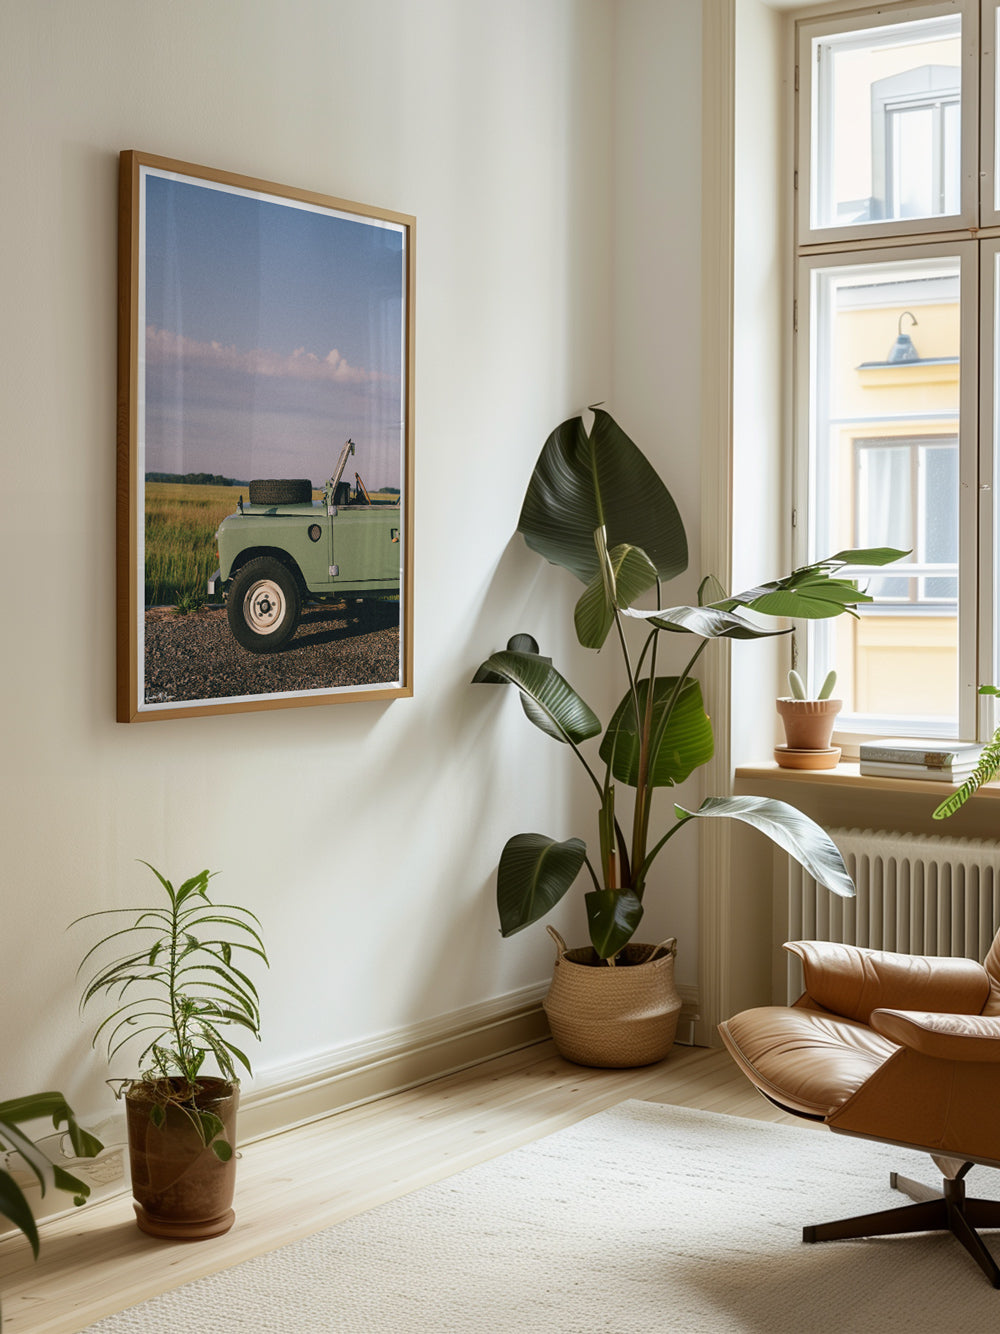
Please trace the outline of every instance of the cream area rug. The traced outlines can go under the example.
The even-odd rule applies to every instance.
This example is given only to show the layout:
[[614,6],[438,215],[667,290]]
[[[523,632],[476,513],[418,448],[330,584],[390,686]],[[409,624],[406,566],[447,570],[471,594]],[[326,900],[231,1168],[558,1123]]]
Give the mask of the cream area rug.
[[[631,1100],[580,1123],[297,1242],[98,1322],[87,1334],[234,1334],[430,1334],[570,1334],[675,1332],[679,1334],[923,1334],[986,1334],[1000,1330],[1000,1296],[953,1237],[935,1234],[804,1245],[801,1226],[907,1203],[887,1182],[891,1170],[938,1185],[929,1157],[807,1128],[790,1127]],[[1000,1172],[976,1167],[968,1179],[969,1194],[1000,1199]],[[986,1234],[996,1252],[1000,1234]]]

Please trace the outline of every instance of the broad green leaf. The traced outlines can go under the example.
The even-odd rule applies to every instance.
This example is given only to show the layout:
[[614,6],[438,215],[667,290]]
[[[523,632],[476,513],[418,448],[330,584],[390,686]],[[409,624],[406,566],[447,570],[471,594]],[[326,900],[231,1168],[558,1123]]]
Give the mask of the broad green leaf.
[[693,633],[705,638],[725,638],[743,640],[757,639],[790,633],[789,629],[772,629],[760,627],[730,611],[724,611],[712,606],[681,606],[650,612],[638,612],[628,609],[626,615],[643,618],[656,628],[677,633]]
[[37,1147],[28,1135],[12,1122],[0,1123],[3,1140],[7,1148],[17,1152],[34,1175],[43,1193],[54,1183],[53,1165],[46,1155]]
[[707,798],[696,812],[675,805],[676,816],[682,820],[699,817],[722,817],[736,819],[761,831],[803,866],[816,881],[838,896],[854,897],[855,889],[839,851],[827,833],[809,817],[787,803],[773,799],[747,796],[736,796],[727,798]]
[[593,538],[596,529],[605,527],[609,549],[627,543],[643,549],[662,579],[671,579],[687,568],[687,544],[683,524],[673,499],[651,464],[608,413],[598,408],[589,436],[579,416],[562,423],[548,438],[536,463],[525,497],[517,527],[530,547],[551,562],[569,570],[586,585],[601,570]]
[[[704,709],[700,685],[696,679],[689,678],[681,690],[655,751],[650,753],[648,782],[650,786],[669,786],[682,782],[695,769],[710,760],[714,752],[714,740],[711,723]],[[613,759],[612,772],[616,780],[635,788],[638,780],[640,740],[630,691],[619,704],[601,741],[600,754],[606,765]],[[653,696],[651,737],[655,737],[678,682],[677,677],[661,677],[656,680]],[[638,682],[640,725],[644,719],[648,694],[648,679]]]
[[818,564],[825,565],[836,563],[847,566],[862,567],[881,567],[898,560],[911,553],[907,550],[885,547],[880,548],[850,549],[840,551]]
[[721,602],[726,596],[726,590],[714,574],[709,574],[702,579],[698,589],[698,605],[703,607],[707,604]]
[[585,843],[576,838],[560,842],[542,834],[528,833],[514,836],[506,844],[500,859],[497,881],[497,902],[502,936],[509,936],[543,917],[564,895],[576,878],[584,862],[586,851]]
[[871,596],[858,588],[854,580],[839,577],[838,572],[847,564],[883,566],[909,553],[895,548],[872,548],[842,551],[821,561],[795,569],[789,575],[738,594],[718,600],[712,605],[723,611],[731,611],[739,605],[763,614],[794,619],[823,619],[837,616],[861,603],[872,602]]
[[822,581],[804,580],[796,585],[765,592],[752,600],[745,602],[747,607],[764,615],[794,619],[822,619],[836,617],[860,604],[872,601],[872,597],[848,581]]
[[591,942],[599,958],[607,959],[617,954],[630,940],[643,914],[643,904],[631,889],[615,890],[603,890],[587,892],[585,899]]
[[233,1147],[229,1142],[223,1139],[217,1139],[211,1143],[211,1149],[219,1160],[223,1162],[227,1162],[231,1160],[234,1152]]
[[78,1206],[83,1204],[90,1195],[90,1186],[57,1164],[53,1164],[54,1183],[57,1188],[72,1195],[74,1204]]
[[614,607],[629,608],[636,599],[656,582],[657,572],[644,552],[637,547],[623,543],[609,552],[603,547],[603,539],[597,543],[599,556],[605,556],[604,568],[593,577],[576,605],[574,617],[578,639],[585,648],[601,649],[614,622]]
[[[38,1179],[43,1195],[49,1185],[73,1195],[75,1203],[81,1204],[90,1193],[88,1185],[57,1164],[53,1164],[20,1127],[21,1122],[50,1118],[56,1129],[65,1124],[75,1152],[79,1157],[94,1157],[104,1147],[99,1140],[81,1127],[63,1095],[58,1092],[50,1091],[0,1102],[0,1141],[7,1149],[16,1151]],[[37,1259],[39,1249],[39,1239],[31,1208],[19,1185],[8,1172],[0,1169],[0,1217],[5,1217],[26,1236]]]
[[39,1254],[39,1237],[31,1209],[23,1193],[11,1175],[4,1170],[0,1170],[0,1217],[4,1217],[25,1235],[30,1245],[35,1259]]
[[0,1102],[0,1123],[15,1124],[37,1119],[50,1118],[53,1126],[57,1129],[65,1125],[76,1155],[82,1157],[93,1157],[103,1149],[103,1144],[81,1126],[63,1094],[55,1090]]
[[557,740],[578,743],[601,732],[600,720],[549,661],[537,655],[505,651],[501,651],[491,655],[480,667],[473,679],[480,682],[492,673],[516,686],[520,691],[525,712],[531,721],[548,735]]

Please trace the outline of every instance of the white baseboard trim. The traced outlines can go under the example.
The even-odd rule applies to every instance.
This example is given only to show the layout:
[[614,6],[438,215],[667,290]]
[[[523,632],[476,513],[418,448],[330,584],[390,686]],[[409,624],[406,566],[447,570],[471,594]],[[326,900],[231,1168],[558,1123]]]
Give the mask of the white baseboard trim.
[[264,1072],[259,1082],[241,1096],[240,1115],[240,1142],[250,1142],[403,1090],[546,1039],[550,1032],[541,1004],[548,984],[536,984],[512,993],[397,1030],[371,1040],[344,1047],[272,1073]]
[[[242,1095],[239,1116],[241,1143],[248,1143],[430,1081],[547,1039],[551,1033],[541,1004],[548,986],[546,982],[394,1031],[380,1037],[336,1050],[262,1077],[260,1082]],[[682,1005],[680,1025],[694,1024],[699,1016],[698,987],[680,986]]]
[[[541,1004],[548,986],[546,982],[387,1033],[377,1038],[345,1046],[270,1072],[265,1070],[253,1086],[242,1091],[239,1114],[239,1142],[245,1145],[362,1104],[377,1100],[547,1039],[551,1033]],[[69,1170],[89,1183],[93,1203],[129,1190],[124,1112],[116,1112],[96,1128],[106,1147],[98,1159],[60,1159]],[[39,1224],[74,1211],[63,1206],[68,1197],[57,1192],[42,1198],[30,1173],[14,1170]],[[679,986],[682,1004],[677,1041],[693,1043],[699,1008],[697,987]],[[53,1135],[39,1141],[52,1158],[57,1158],[62,1135]],[[0,1224],[0,1239],[14,1230]]]
[[[541,983],[367,1040],[325,1052],[311,1059],[267,1072],[241,1090],[238,1126],[240,1144],[246,1144],[417,1085],[549,1038],[549,1028],[541,1005],[548,983]],[[106,1147],[98,1159],[66,1159],[60,1152],[65,1136],[53,1133],[37,1140],[45,1152],[91,1186],[91,1203],[129,1191],[124,1111],[116,1109],[97,1126],[89,1122]],[[14,1163],[10,1167],[39,1224],[75,1212],[64,1192],[50,1192],[43,1198],[32,1173]],[[0,1239],[15,1231],[5,1220],[0,1220]]]

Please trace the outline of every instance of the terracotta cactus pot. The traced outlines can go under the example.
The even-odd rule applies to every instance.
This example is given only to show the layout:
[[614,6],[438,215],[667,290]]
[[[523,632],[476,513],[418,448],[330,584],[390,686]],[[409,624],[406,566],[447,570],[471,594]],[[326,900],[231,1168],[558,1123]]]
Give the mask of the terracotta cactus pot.
[[804,700],[783,697],[776,700],[776,707],[784,726],[787,747],[791,750],[829,750],[836,715],[842,709],[842,699]]

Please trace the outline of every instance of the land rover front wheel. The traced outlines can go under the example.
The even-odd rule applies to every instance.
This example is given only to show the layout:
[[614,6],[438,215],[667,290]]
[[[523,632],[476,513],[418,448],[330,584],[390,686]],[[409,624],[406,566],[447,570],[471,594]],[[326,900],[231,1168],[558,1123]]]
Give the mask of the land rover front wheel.
[[269,557],[260,557],[250,561],[240,569],[234,578],[228,595],[227,614],[230,630],[239,644],[254,653],[271,653],[280,650],[294,634],[301,613],[301,598],[295,577],[280,561]]

